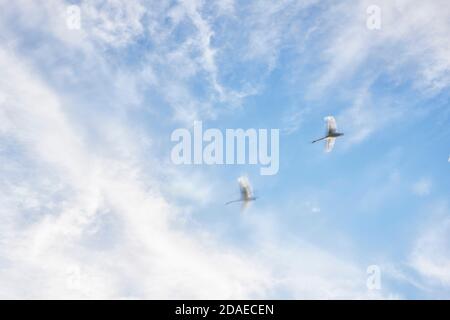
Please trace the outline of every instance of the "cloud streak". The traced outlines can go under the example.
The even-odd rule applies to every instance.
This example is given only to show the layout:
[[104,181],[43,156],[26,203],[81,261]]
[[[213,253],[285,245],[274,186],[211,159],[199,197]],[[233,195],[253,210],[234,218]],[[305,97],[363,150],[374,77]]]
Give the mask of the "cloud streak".
[[[177,220],[177,214],[185,209],[169,202],[163,195],[163,184],[158,173],[165,168],[158,164],[149,171],[138,150],[146,149],[146,140],[139,140],[135,131],[127,127],[126,120],[119,111],[94,122],[87,121],[73,110],[82,100],[73,100],[73,94],[58,92],[33,62],[41,57],[31,55],[25,60],[13,51],[1,50],[0,55],[0,67],[5,75],[0,82],[0,89],[4,97],[1,110],[2,145],[9,145],[12,149],[1,153],[4,178],[1,187],[2,218],[1,222],[2,234],[0,242],[2,297],[7,298],[252,298],[271,297],[280,289],[291,297],[338,297],[364,294],[364,282],[358,281],[348,287],[345,279],[359,273],[358,268],[349,265],[320,250],[299,246],[258,247],[246,250],[222,243],[205,230],[195,234]],[[120,47],[130,42],[133,36],[106,28],[108,32],[116,33],[125,42],[115,41],[113,36],[94,36],[104,42],[112,41]],[[100,78],[113,73],[107,61],[94,54],[84,63],[88,64],[100,59],[104,67],[96,76]],[[292,252],[299,256],[306,255],[309,264],[295,262],[305,270],[300,277],[289,259]],[[314,265],[329,265],[320,276],[309,278]],[[275,254],[283,257],[275,265],[271,262]],[[30,175],[16,176],[28,168]],[[343,271],[337,279],[334,273],[336,269]],[[98,50],[82,46],[81,50]],[[117,86],[113,81],[106,86]],[[113,103],[115,96],[111,96],[109,102]],[[144,159],[156,163],[155,159]],[[101,90],[103,83],[96,88]]]
[[[418,4],[427,15],[418,14],[406,1],[381,2],[385,17],[382,32],[373,38],[366,36],[364,3],[333,6],[315,1],[263,1],[253,5],[222,1],[211,4],[218,11],[211,11],[205,1],[181,1],[173,4],[159,1],[95,1],[81,3],[82,29],[68,31],[65,19],[67,2],[54,0],[39,6],[30,1],[2,2],[1,31],[0,67],[3,76],[0,80],[0,211],[0,296],[6,298],[371,298],[387,297],[386,292],[368,292],[366,286],[366,266],[341,254],[304,240],[304,235],[286,236],[280,221],[286,218],[279,212],[270,212],[263,204],[239,219],[240,237],[250,237],[249,242],[233,244],[201,222],[199,216],[218,217],[223,226],[237,217],[219,216],[227,212],[215,205],[225,182],[219,173],[206,170],[180,170],[161,160],[168,127],[204,119],[220,120],[271,85],[269,78],[286,63],[286,53],[317,67],[302,85],[307,99],[314,101],[314,93],[329,93],[342,83],[346,105],[336,113],[351,146],[367,140],[371,135],[401,119],[406,111],[387,99],[380,102],[373,90],[382,74],[378,72],[366,74],[361,70],[373,68],[372,57],[384,62],[392,53],[389,45],[395,42],[404,58],[387,63],[390,76],[401,82],[410,80],[426,94],[435,94],[448,87],[448,58],[445,38],[449,13],[434,4]],[[445,235],[447,231],[444,223],[437,234],[425,230],[411,254],[411,265],[425,277],[447,285]],[[289,110],[285,118],[289,135],[303,127],[305,114],[316,112],[313,107]],[[303,206],[326,219],[327,207],[320,198]],[[378,205],[399,185],[395,176],[391,185],[373,200]],[[306,43],[323,50],[312,58],[303,53]],[[320,10],[319,23],[298,19]],[[343,14],[336,25],[322,17],[338,12]],[[346,81],[363,73],[356,89]],[[404,18],[396,23],[397,11],[408,13],[413,22]],[[430,26],[426,17],[432,14],[437,17]],[[428,247],[434,247],[442,256],[434,255]],[[413,64],[413,72],[402,72]],[[328,230],[330,239],[336,234]]]

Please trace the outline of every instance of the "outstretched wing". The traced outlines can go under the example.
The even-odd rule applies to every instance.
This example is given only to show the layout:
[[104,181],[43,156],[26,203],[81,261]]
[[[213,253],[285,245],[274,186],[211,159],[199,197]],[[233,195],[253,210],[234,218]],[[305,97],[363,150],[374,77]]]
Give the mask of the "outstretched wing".
[[337,127],[335,118],[332,116],[328,116],[324,118],[327,123],[327,134],[334,133],[337,131]]
[[331,152],[332,148],[333,149],[335,142],[336,138],[328,138],[326,139],[325,150],[327,152]]
[[253,195],[251,186],[249,181],[247,177],[243,176],[238,178],[238,182],[240,187],[241,199],[244,200],[249,200]]

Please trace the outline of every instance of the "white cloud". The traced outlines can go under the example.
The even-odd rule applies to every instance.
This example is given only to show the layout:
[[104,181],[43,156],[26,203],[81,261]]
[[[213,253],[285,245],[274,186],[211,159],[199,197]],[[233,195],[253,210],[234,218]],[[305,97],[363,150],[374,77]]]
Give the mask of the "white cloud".
[[[342,111],[341,121],[352,135],[345,138],[351,144],[361,142],[400,118],[411,106],[399,107],[399,100],[375,92],[378,79],[387,82],[394,87],[405,83],[422,96],[435,95],[450,86],[450,58],[448,35],[450,28],[450,7],[447,1],[408,1],[402,0],[373,2],[369,0],[362,0],[357,2],[341,2],[333,5],[323,12],[319,32],[312,34],[320,45],[320,65],[309,89],[309,97],[319,100],[326,92],[344,96],[349,100],[353,99],[354,103]],[[369,30],[366,26],[367,13],[365,9],[374,4],[381,8],[381,30]]]
[[450,220],[447,205],[439,205],[438,207],[429,211],[434,213],[432,221],[425,227],[421,231],[410,256],[410,265],[423,276],[425,280],[435,285],[450,287]]
[[[325,41],[330,41],[326,48],[324,55],[328,62],[325,74],[321,77],[319,88],[323,88],[362,71],[362,65],[365,68],[373,62],[385,64],[383,69],[392,71],[391,76],[397,73],[403,74],[404,80],[413,80],[419,86],[431,92],[441,90],[450,84],[449,79],[450,64],[448,40],[446,35],[450,29],[450,9],[448,4],[445,0],[424,2],[400,0],[392,1],[379,1],[375,4],[381,8],[381,17],[382,25],[380,30],[370,30],[366,28],[366,10],[373,2],[366,0],[362,0],[357,3],[341,3],[331,8],[327,15],[332,14],[337,17],[339,24],[334,20],[325,25],[331,30],[326,37]],[[414,72],[405,74],[403,68],[408,68]],[[413,79],[405,78],[409,74],[413,74]]]
[[302,13],[317,3],[315,0],[289,1],[260,1],[249,7],[244,23],[247,34],[247,44],[243,46],[244,52],[244,57],[248,60],[256,59],[266,63],[269,71],[276,67],[279,54],[283,48],[291,46],[290,41],[300,46],[302,45],[292,41],[297,40],[305,31],[297,28],[301,21],[298,17]]
[[[351,297],[363,295],[365,287],[358,268],[308,245],[284,247],[280,244],[246,250],[223,244],[207,232],[192,233],[187,229],[176,227],[172,223],[180,209],[168,202],[161,194],[161,181],[155,178],[158,167],[143,166],[139,154],[141,142],[120,118],[106,117],[94,124],[101,136],[102,148],[97,148],[98,141],[83,133],[91,124],[70,114],[72,105],[42,80],[31,63],[23,63],[19,57],[2,50],[0,54],[0,66],[4,76],[0,81],[0,91],[6,95],[2,108],[2,141],[12,141],[16,149],[13,156],[8,153],[1,153],[5,181],[1,184],[0,201],[1,205],[0,274],[0,295],[5,298],[253,298],[276,296],[277,290],[288,293],[289,297]],[[17,176],[18,172],[29,170],[29,175]],[[292,264],[291,256],[304,257],[297,260]],[[273,255],[281,256],[273,265]]]
[[[209,177],[169,172],[164,178],[178,177],[168,183],[159,174],[165,169],[151,149],[158,136],[143,137],[118,112],[107,112],[100,118],[71,94],[70,99],[53,84],[44,81],[49,74],[39,74],[39,63],[53,59],[51,55],[16,55],[11,51],[0,51],[0,67],[4,76],[0,81],[0,90],[4,95],[0,116],[1,126],[0,139],[15,146],[13,152],[0,153],[5,181],[0,186],[1,229],[0,248],[0,296],[10,298],[230,298],[272,298],[279,294],[297,298],[367,297],[365,282],[365,269],[309,244],[293,241],[288,245],[276,237],[266,238],[268,230],[273,229],[273,221],[265,216],[250,217],[249,225],[256,228],[258,240],[252,248],[238,248],[203,230],[192,231],[177,220],[179,212],[189,210],[170,201],[175,193],[197,202],[211,193],[210,187],[188,189],[186,180],[193,186],[205,185]],[[104,11],[95,7],[85,8],[87,16],[79,36],[61,30],[61,17],[52,19],[52,5],[42,9],[20,2],[16,7],[23,11],[23,18],[35,11],[43,35],[52,34],[62,41],[63,50],[80,49],[86,54],[84,63],[74,59],[68,65],[68,72],[78,78],[93,78],[91,88],[78,88],[80,97],[87,92],[115,92],[104,99],[105,104],[141,103],[142,94],[139,79],[161,91],[180,119],[189,121],[197,117],[213,114],[212,105],[221,99],[208,95],[223,92],[238,100],[255,91],[246,87],[242,90],[233,90],[220,83],[217,63],[218,51],[212,44],[213,28],[198,2],[171,9],[156,3],[153,14],[160,17],[144,23],[142,8],[138,3],[111,1],[112,9]],[[265,24],[264,18],[255,22],[248,59],[257,57],[273,67],[281,45],[278,38],[289,24],[281,13],[291,9],[293,13],[310,3],[289,2],[269,6],[269,1],[255,9],[255,17],[264,12],[263,16],[277,21],[275,26]],[[115,62],[102,58],[104,46],[110,46],[120,51],[132,45],[137,38],[148,31],[157,45],[156,54],[146,53],[144,70],[133,77],[133,70],[118,71]],[[173,19],[172,28],[194,25],[194,29],[181,43],[174,41],[172,32],[160,33],[167,15]],[[200,77],[206,72],[207,82],[213,89],[200,99],[189,85],[195,75]],[[222,14],[234,15],[237,8],[230,5],[223,9]],[[55,8],[64,9],[63,3],[54,1]],[[151,156],[142,157],[142,151],[148,149]],[[79,65],[84,67],[83,74],[76,74]],[[50,63],[49,73],[58,67]],[[79,107],[84,117],[76,114]],[[296,14],[287,14],[291,21]],[[88,66],[97,66],[90,73]],[[321,210],[314,204],[312,211]]]
[[402,108],[397,105],[391,105],[384,101],[378,98],[379,104],[375,104],[370,89],[364,86],[354,93],[354,100],[352,105],[341,112],[337,118],[339,126],[346,134],[346,139],[342,142],[347,146],[363,142],[373,133],[383,129],[394,121],[400,119],[404,112],[404,108]]
[[[9,93],[6,104],[6,116],[15,128],[7,133],[29,153],[34,162],[42,163],[46,171],[36,171],[37,179],[52,178],[45,175],[51,171],[70,193],[58,198],[45,199],[45,189],[39,189],[34,179],[22,179],[20,183],[26,183],[29,189],[25,194],[15,186],[3,186],[2,203],[11,205],[2,207],[2,226],[7,232],[2,235],[1,257],[8,262],[2,265],[2,297],[23,297],[22,288],[28,288],[25,297],[124,297],[137,295],[156,298],[175,297],[249,297],[264,291],[265,282],[269,279],[266,271],[237,252],[230,253],[212,240],[207,244],[195,236],[170,229],[168,223],[174,209],[159,194],[157,181],[141,181],[132,161],[113,160],[93,152],[87,141],[81,141],[64,114],[64,109],[56,95],[32,75],[31,70],[22,67],[20,62],[2,52],[0,56],[0,66],[9,80],[1,82],[1,89]],[[22,210],[28,211],[37,206],[43,208],[41,213],[34,210],[33,224],[18,229],[16,222],[21,213],[15,209],[22,196],[33,196]],[[74,266],[82,271],[86,280],[78,292],[73,292],[67,286],[66,272]],[[113,239],[103,239],[92,225],[107,218],[112,220],[113,228]],[[91,231],[96,242],[114,240],[99,251],[85,242]],[[57,206],[57,210],[48,210],[49,201]],[[109,228],[102,223],[95,228]],[[11,161],[6,157],[5,162]]]
[[[425,96],[437,94],[450,85],[450,55],[447,35],[450,30],[450,7],[446,0],[428,1],[385,0],[381,1],[360,0],[356,2],[350,1],[316,6],[322,9],[312,25],[303,26],[290,22],[292,17],[306,9],[317,3],[311,2],[299,2],[299,7],[295,7],[288,1],[280,2],[273,6],[264,2],[259,4],[253,11],[259,12],[260,21],[254,17],[249,39],[248,54],[253,60],[262,57],[272,66],[276,66],[279,52],[293,43],[301,54],[306,42],[315,53],[312,57],[305,54],[300,55],[298,66],[306,66],[292,74],[304,74],[298,78],[312,83],[306,87],[306,98],[320,101],[326,93],[354,102],[341,111],[340,121],[347,130],[346,140],[349,145],[361,142],[398,120],[411,106],[404,105],[400,109],[401,100],[379,94],[376,90],[379,81],[388,83],[392,87],[406,84],[421,95]],[[369,30],[366,26],[367,14],[366,9],[374,4],[381,8],[381,30]],[[286,117],[289,134],[299,129],[299,117],[305,108],[301,106]]]
[[301,108],[292,108],[286,113],[285,114],[282,119],[283,123],[283,133],[287,135],[289,135],[299,130],[305,119],[306,115],[310,112],[311,112],[311,108],[309,107],[305,107]]
[[419,196],[425,196],[429,194],[431,190],[432,185],[432,181],[428,178],[423,178],[417,181],[412,185],[412,189],[413,193]]
[[81,12],[83,24],[83,29],[95,39],[110,46],[117,47],[125,46],[132,42],[144,32],[144,28],[141,21],[145,13],[145,9],[141,1],[100,0],[83,2],[82,1]]

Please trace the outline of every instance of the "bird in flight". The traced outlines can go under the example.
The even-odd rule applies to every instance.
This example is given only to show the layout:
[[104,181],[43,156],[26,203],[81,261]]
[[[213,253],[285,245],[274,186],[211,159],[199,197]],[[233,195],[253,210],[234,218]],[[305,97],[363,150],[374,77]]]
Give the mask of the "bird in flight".
[[257,199],[253,194],[252,188],[248,179],[246,176],[242,176],[238,178],[238,180],[240,191],[241,196],[240,199],[230,201],[224,204],[226,205],[237,202],[242,202],[242,210],[243,210],[248,206],[249,202],[253,201]]
[[328,116],[323,119],[327,122],[326,135],[326,136],[316,140],[312,141],[312,143],[314,143],[322,140],[326,140],[325,149],[326,152],[330,152],[333,148],[337,137],[344,135],[345,134],[337,132],[336,119],[332,116]]

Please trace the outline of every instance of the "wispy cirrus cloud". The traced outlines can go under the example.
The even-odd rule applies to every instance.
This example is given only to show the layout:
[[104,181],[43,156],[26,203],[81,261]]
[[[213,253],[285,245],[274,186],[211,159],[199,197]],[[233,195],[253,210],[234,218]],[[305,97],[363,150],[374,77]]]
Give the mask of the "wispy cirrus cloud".
[[[37,177],[23,178],[16,182],[7,167],[3,169],[8,180],[2,184],[2,227],[5,231],[2,235],[2,297],[99,297],[103,298],[144,296],[151,297],[204,297],[212,293],[210,285],[217,281],[213,286],[218,297],[249,296],[263,291],[267,275],[254,277],[257,273],[256,268],[237,255],[219,254],[214,258],[209,257],[207,246],[203,245],[201,239],[195,240],[182,232],[171,230],[169,224],[172,208],[159,193],[157,181],[141,181],[137,174],[139,170],[132,159],[122,158],[117,153],[114,160],[93,151],[89,141],[81,139],[76,130],[69,122],[58,96],[37,79],[30,76],[33,72],[3,52],[0,57],[0,63],[8,78],[8,83],[2,82],[1,87],[8,95],[2,107],[10,128],[5,135],[26,152],[32,164],[39,163],[39,170],[34,172]],[[67,285],[68,271],[74,266],[81,270],[82,285],[75,291]],[[142,278],[133,280],[135,273],[145,271],[147,284],[142,285]],[[33,218],[25,225],[18,223],[24,213]],[[1,161],[14,166],[14,160],[4,153]],[[226,283],[225,277],[242,271],[241,276]],[[40,186],[40,179],[47,179],[52,185]],[[224,263],[227,259],[234,267],[227,270]],[[241,283],[241,278],[245,282],[255,278],[255,287],[249,283]],[[21,295],[21,288],[27,286],[27,296]],[[22,197],[27,198],[23,205],[17,206]],[[236,280],[239,286],[232,287]],[[247,274],[251,269],[253,275]],[[24,164],[15,163],[20,167]],[[203,280],[205,285],[199,285]]]
[[[146,85],[161,85],[158,90],[171,89],[167,96],[180,91],[186,93],[186,101],[193,93],[187,83],[202,68],[208,72],[209,81],[214,85],[214,55],[205,39],[211,36],[208,27],[198,20],[199,38],[190,35],[202,53],[193,59],[191,51],[182,52],[161,46],[171,60],[155,62],[156,56],[144,55],[144,71],[134,74],[134,63],[129,67],[121,63],[125,48],[131,48],[149,25],[138,23],[144,19],[139,5],[135,8],[120,2],[89,3],[81,10],[87,12],[79,35],[65,40],[64,33],[72,35],[78,31],[65,31],[65,2],[53,1],[51,5],[38,8],[27,2],[16,2],[11,8],[22,17],[15,26],[38,29],[27,38],[17,29],[7,27],[4,36],[23,36],[17,46],[0,50],[0,67],[4,75],[0,81],[2,97],[0,113],[2,175],[0,203],[1,209],[0,268],[1,296],[7,298],[254,298],[277,296],[280,292],[290,297],[360,297],[366,295],[365,280],[358,267],[311,245],[286,246],[276,238],[262,246],[241,249],[221,241],[207,230],[192,230],[176,217],[190,208],[177,205],[171,198],[189,197],[193,202],[208,195],[208,177],[189,178],[189,186],[202,194],[190,193],[187,187],[175,179],[168,185],[166,179],[172,175],[183,176],[176,172],[164,176],[165,164],[159,161],[153,142],[161,138],[132,123],[125,115],[131,103],[141,110],[147,88],[140,86],[139,80],[147,80]],[[198,6],[188,8],[189,19],[199,19]],[[307,265],[301,258],[292,264],[291,253],[308,257]],[[26,16],[36,10],[37,22],[25,20]],[[255,217],[253,224],[256,228],[265,222]],[[105,46],[119,55],[105,55]],[[322,266],[320,274],[312,277],[316,266]],[[38,45],[32,45],[33,37],[42,37]],[[169,67],[174,68],[168,76],[162,77]],[[273,265],[273,255],[280,255],[280,259]],[[193,65],[194,74],[189,74],[189,62]],[[191,103],[192,111],[198,111],[198,105]],[[8,17],[11,10],[1,14]],[[91,23],[98,28],[87,28]]]
[[[246,4],[231,1],[210,3],[203,1],[97,1],[81,3],[81,30],[68,30],[65,21],[68,2],[52,0],[39,5],[29,1],[3,2],[2,19],[0,65],[4,76],[0,82],[0,155],[2,162],[0,244],[1,292],[2,297],[135,298],[341,298],[385,297],[389,289],[374,293],[366,291],[366,267],[343,254],[303,240],[302,233],[286,239],[281,225],[286,217],[278,212],[269,213],[260,208],[243,218],[241,227],[252,241],[239,246],[230,243],[197,220],[199,212],[217,217],[224,226],[231,222],[217,203],[225,186],[217,172],[175,169],[162,160],[160,145],[170,136],[157,131],[160,126],[191,123],[195,119],[216,119],[271,86],[266,81],[279,68],[292,66],[285,58],[306,59],[305,70],[288,84],[296,90],[297,80],[306,75],[302,91],[321,93],[321,98],[334,100],[333,92],[342,85],[346,102],[344,108],[336,111],[340,128],[344,128],[350,145],[360,143],[401,118],[407,107],[398,108],[388,97],[380,103],[374,88],[382,72],[364,72],[376,69],[376,62],[389,60],[393,41],[403,57],[387,62],[384,71],[394,83],[412,82],[427,94],[439,92],[448,86],[444,32],[447,28],[447,12],[430,3],[419,4],[419,8],[437,16],[431,28],[425,15],[417,14],[407,2],[381,2],[386,19],[378,35],[365,29],[365,3],[338,5],[314,1],[268,1]],[[445,279],[444,264],[431,255],[419,244],[412,260],[422,274]],[[374,183],[361,202],[376,206],[387,201],[398,187],[399,176],[392,174],[385,189]],[[295,133],[308,113],[321,112],[302,102],[285,115],[289,133]],[[319,196],[298,210],[318,213],[326,220],[328,206]],[[396,25],[397,10],[409,12],[422,33],[410,32],[411,22],[403,19]],[[305,42],[323,50],[305,54]],[[344,14],[337,21],[323,18],[336,12]],[[334,194],[340,185],[334,180],[329,182]],[[319,12],[318,20],[299,19]],[[360,74],[364,81],[349,81]],[[336,234],[329,228],[326,235],[331,238]],[[386,184],[386,180],[377,177],[374,181]]]
[[[361,142],[382,129],[386,125],[392,124],[413,107],[399,107],[400,95],[396,96],[381,94],[377,87],[388,83],[391,88],[407,86],[416,91],[419,97],[428,97],[439,94],[449,86],[449,47],[446,34],[450,28],[450,13],[445,1],[422,2],[418,3],[411,1],[380,1],[376,2],[363,0],[356,3],[346,3],[328,4],[322,12],[318,23],[308,38],[313,40],[318,52],[317,56],[309,59],[317,65],[312,71],[307,92],[308,99],[319,100],[328,93],[340,98],[336,107],[330,106],[329,109],[340,110],[342,116],[341,122],[354,133],[353,142]],[[366,10],[371,4],[380,8],[381,29],[372,31],[365,26],[369,16]],[[342,106],[342,99],[349,106]],[[331,15],[335,19],[326,19]]]
[[423,280],[432,285],[443,286],[448,288],[450,285],[450,253],[449,238],[450,224],[449,211],[446,203],[438,203],[433,206],[430,211],[432,220],[426,223],[425,227],[421,228],[420,233],[415,243],[409,259],[410,265],[425,279]]

